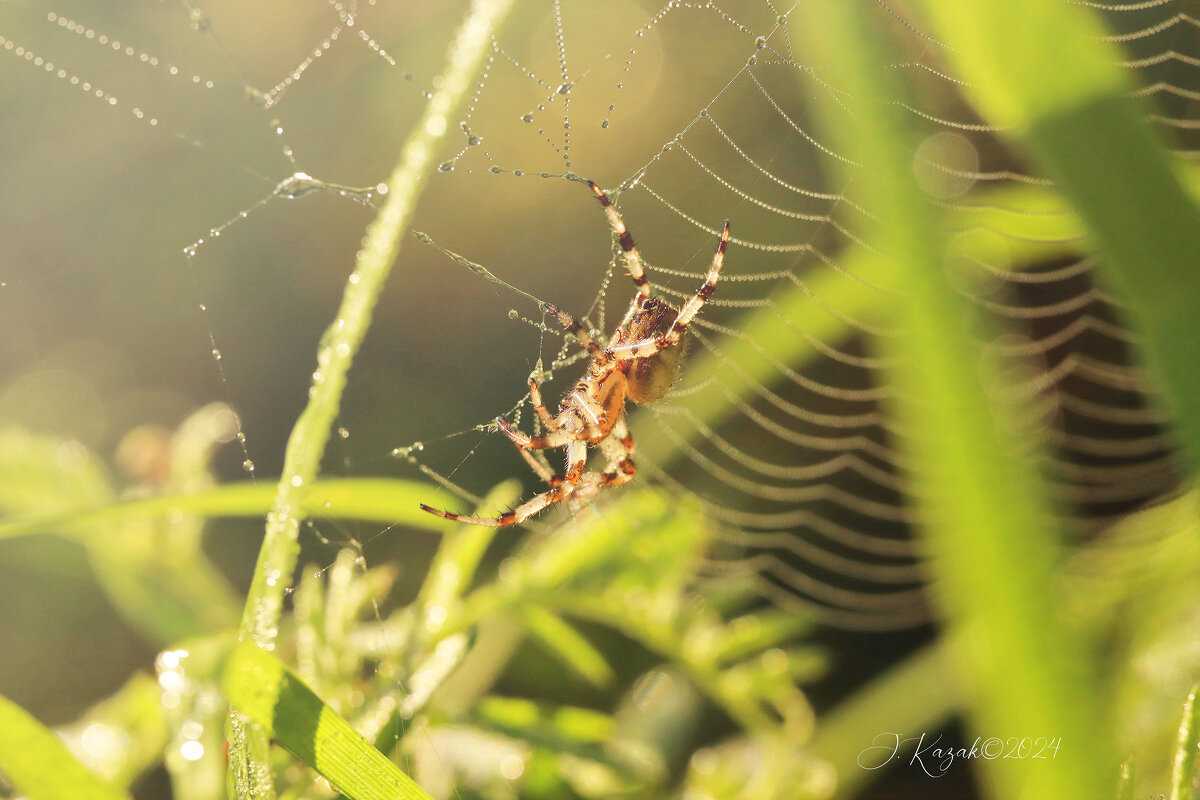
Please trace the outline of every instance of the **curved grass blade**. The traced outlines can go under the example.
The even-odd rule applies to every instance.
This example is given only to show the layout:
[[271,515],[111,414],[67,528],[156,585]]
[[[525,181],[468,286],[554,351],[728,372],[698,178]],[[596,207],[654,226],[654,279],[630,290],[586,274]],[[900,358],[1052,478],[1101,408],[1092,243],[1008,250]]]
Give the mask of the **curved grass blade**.
[[259,726],[278,744],[314,769],[351,800],[433,800],[412,779],[402,772],[345,720],[327,705],[276,657],[252,644],[244,642],[233,651],[223,673],[222,688],[231,705]]
[[[494,31],[506,17],[513,0],[474,0],[448,51],[445,69],[422,115],[401,150],[400,157],[388,181],[388,196],[376,219],[369,226],[335,318],[321,339],[309,401],[289,436],[276,498],[267,520],[264,539],[245,604],[239,633],[241,639],[268,648],[277,634],[285,591],[290,587],[299,552],[298,536],[306,487],[317,474],[337,413],[350,366],[366,333],[384,283],[399,252],[402,237],[433,167],[438,146],[451,126],[450,119],[467,98],[491,46]],[[261,779],[269,768],[252,757],[266,748],[263,737],[235,714],[230,721],[230,764],[238,797],[271,798],[274,794],[269,782]]]

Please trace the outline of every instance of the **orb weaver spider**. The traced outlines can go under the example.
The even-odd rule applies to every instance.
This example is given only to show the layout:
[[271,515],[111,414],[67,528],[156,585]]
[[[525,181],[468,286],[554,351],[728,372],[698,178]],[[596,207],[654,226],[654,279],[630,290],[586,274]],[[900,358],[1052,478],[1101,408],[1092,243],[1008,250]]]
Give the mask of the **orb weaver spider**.
[[[634,240],[609,198],[592,180],[587,182],[602,207],[622,249],[623,260],[637,291],[623,320],[604,347],[569,314],[546,302],[541,305],[592,356],[585,377],[562,399],[557,416],[549,413],[542,400],[538,380],[532,376],[529,382],[530,402],[546,433],[529,437],[498,416],[494,424],[513,442],[532,470],[551,487],[497,518],[460,515],[421,504],[422,510],[450,520],[486,526],[505,526],[520,523],[550,506],[571,498],[583,499],[606,487],[615,487],[630,481],[637,471],[633,459],[634,443],[624,420],[626,399],[645,406],[662,398],[677,378],[686,348],[686,328],[713,294],[722,266],[730,229],[727,219],[704,282],[682,308],[677,310],[663,299],[653,297]],[[530,451],[565,448],[566,468],[563,476],[555,476]],[[598,447],[608,461],[604,472],[585,472],[589,444]]]

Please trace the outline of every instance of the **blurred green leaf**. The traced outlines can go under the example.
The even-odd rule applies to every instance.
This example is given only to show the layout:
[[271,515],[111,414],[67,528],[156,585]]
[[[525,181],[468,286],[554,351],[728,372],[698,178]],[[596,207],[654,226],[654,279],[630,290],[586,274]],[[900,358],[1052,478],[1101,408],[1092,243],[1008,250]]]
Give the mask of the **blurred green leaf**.
[[55,733],[46,728],[21,708],[0,695],[0,770],[17,789],[31,800],[128,800],[129,795],[97,778],[75,759]]
[[1175,413],[1192,472],[1200,472],[1200,414],[1196,413],[1195,399],[1200,393],[1200,317],[1195,310],[1200,291],[1200,208],[1189,196],[1161,141],[1151,132],[1142,102],[1129,97],[1132,88],[1119,64],[1125,56],[1109,38],[1095,13],[1079,4],[1043,2],[1039,0],[984,0],[968,4],[952,0],[924,0],[923,4],[984,117],[998,125],[1015,127],[1014,135],[1041,164],[1082,219],[1104,255],[1099,267],[1131,309],[1136,327],[1147,335],[1146,357],[1155,368]]
[[[816,69],[838,67],[844,96],[822,96],[822,120],[841,148],[871,176],[872,210],[888,224],[877,225],[871,240],[892,257],[897,283],[905,288],[893,305],[900,336],[880,339],[895,387],[893,409],[899,428],[909,433],[902,442],[916,517],[929,548],[936,595],[945,614],[951,644],[971,693],[974,728],[983,736],[1043,736],[1069,742],[1052,763],[987,760],[981,765],[996,798],[1101,798],[1113,792],[1116,762],[1107,725],[1107,707],[1093,681],[1094,654],[1088,641],[1058,613],[1051,590],[1058,533],[1035,458],[1021,457],[1012,443],[1032,439],[1015,420],[1025,417],[1004,394],[999,374],[984,357],[980,336],[985,328],[976,308],[963,302],[944,272],[946,249],[931,202],[915,184],[910,133],[894,100],[905,96],[890,71],[877,68],[883,40],[861,5],[831,3],[801,7],[809,61]],[[1028,25],[1029,18],[1014,14],[1015,24]]]
[[573,626],[554,613],[538,606],[528,606],[521,611],[522,619],[530,635],[565,666],[594,686],[603,687],[611,685],[615,679],[615,674],[603,655]]

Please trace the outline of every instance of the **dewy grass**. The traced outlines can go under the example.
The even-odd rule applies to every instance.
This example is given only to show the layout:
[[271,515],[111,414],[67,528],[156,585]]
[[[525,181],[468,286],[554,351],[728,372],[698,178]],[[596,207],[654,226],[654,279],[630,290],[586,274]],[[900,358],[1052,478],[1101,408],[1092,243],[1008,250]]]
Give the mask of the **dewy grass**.
[[[451,45],[442,81],[402,150],[398,164],[388,180],[388,198],[369,230],[346,286],[337,316],[322,338],[308,404],[295,425],[288,440],[275,503],[267,518],[265,535],[245,606],[239,633],[241,639],[270,650],[277,635],[285,589],[290,584],[299,553],[298,536],[305,493],[318,472],[352,361],[368,328],[377,298],[399,251],[400,242],[434,162],[439,144],[450,127],[450,116],[463,103],[490,48],[492,31],[505,19],[513,0],[475,0]],[[235,714],[231,720],[230,761],[239,797],[267,798],[275,796],[267,767],[253,758],[267,752],[265,732],[250,727],[246,719]]]

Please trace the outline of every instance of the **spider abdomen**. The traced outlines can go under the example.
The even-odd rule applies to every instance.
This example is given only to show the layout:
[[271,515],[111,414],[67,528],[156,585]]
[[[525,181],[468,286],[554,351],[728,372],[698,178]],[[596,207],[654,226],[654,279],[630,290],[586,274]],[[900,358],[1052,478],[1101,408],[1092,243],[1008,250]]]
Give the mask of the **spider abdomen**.
[[689,338],[686,333],[675,346],[661,350],[649,357],[634,359],[627,374],[627,391],[629,398],[640,405],[644,405],[656,402],[665,396],[679,377]]
[[[649,356],[632,359],[627,369],[628,396],[637,403],[643,405],[655,402],[665,396],[679,375],[688,340],[686,332],[677,344],[660,350]],[[642,302],[623,333],[622,339],[633,341],[662,337],[670,332],[679,314],[678,310],[659,298],[651,297]]]

